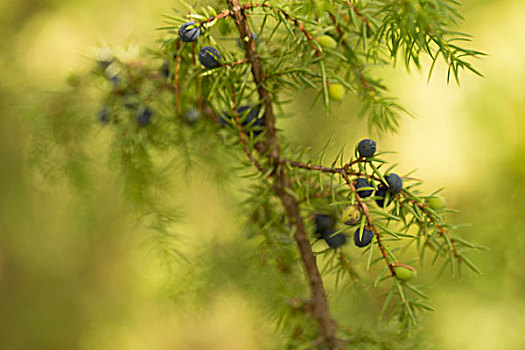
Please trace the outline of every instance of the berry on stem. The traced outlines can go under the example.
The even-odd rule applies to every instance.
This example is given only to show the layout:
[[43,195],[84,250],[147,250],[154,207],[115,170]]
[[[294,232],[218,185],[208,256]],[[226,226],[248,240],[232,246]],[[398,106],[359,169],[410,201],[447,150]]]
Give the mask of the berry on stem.
[[167,78],[170,74],[170,64],[169,60],[165,60],[162,65],[161,68],[161,74]]
[[324,48],[334,49],[337,47],[337,43],[335,39],[329,35],[323,35],[318,38],[318,43]]
[[100,110],[99,114],[98,119],[102,124],[107,124],[110,122],[110,118],[109,111],[104,106],[104,108]]
[[[254,135],[257,136],[262,133],[265,124],[264,117],[258,118],[259,112],[259,108],[245,105],[237,109],[237,114],[239,115],[241,122],[241,126],[245,127],[247,126]],[[230,125],[229,121],[233,118],[229,113],[223,112],[219,119],[219,123],[223,125]]]
[[447,203],[446,202],[445,198],[441,196],[433,196],[427,199],[427,203],[431,209],[438,210],[444,209],[445,208]]
[[139,126],[145,126],[149,124],[151,119],[152,113],[149,107],[145,106],[147,107],[141,107],[136,111],[135,118]]
[[385,179],[389,187],[390,191],[392,194],[396,194],[400,192],[401,191],[403,187],[403,183],[401,177],[394,173],[391,173],[385,177]]
[[333,230],[334,226],[334,220],[331,216],[323,214],[316,214],[315,219],[315,234],[319,236],[323,236],[323,237]]
[[361,158],[362,157],[371,157],[375,154],[376,150],[376,142],[370,139],[364,139],[359,142],[358,147],[358,152]]
[[[198,25],[197,25],[193,22],[190,21],[183,24],[179,29],[178,34],[180,39],[184,42],[191,42],[196,41],[200,34],[200,29]],[[191,25],[191,28],[187,28],[190,27]]]
[[365,247],[370,244],[374,236],[372,231],[367,229],[363,229],[362,234],[360,228],[357,228],[354,234],[354,242],[356,246],[361,247]]
[[338,231],[332,231],[324,236],[323,238],[330,248],[335,249],[340,247],[346,243],[347,242],[347,238],[345,234],[341,233],[335,233]]
[[[393,194],[391,193],[390,189],[384,186],[382,186],[376,191],[375,196],[379,198],[375,199],[376,203],[379,207],[383,208],[387,206],[391,203],[393,198]],[[387,201],[385,206],[385,198],[388,197]]]
[[341,101],[343,98],[345,94],[345,91],[343,85],[336,83],[335,84],[331,84],[328,89],[329,97],[334,100],[339,101]]
[[343,208],[342,219],[344,224],[349,225],[355,225],[359,223],[361,219],[362,215],[362,214],[358,206],[349,206],[344,209]]
[[396,278],[402,281],[407,281],[411,279],[417,275],[417,274],[416,270],[412,267],[408,265],[397,263],[396,263],[394,267],[394,273],[395,271]]
[[198,59],[201,64],[206,68],[211,69],[216,67],[219,65],[219,61],[221,58],[220,54],[219,54],[218,50],[213,47],[207,46],[206,46],[202,48],[201,49],[198,54]]
[[362,189],[365,188],[372,188],[372,187],[365,178],[358,178],[356,181],[356,188],[358,192],[359,196],[359,197],[364,198],[371,196],[373,192],[373,189]]

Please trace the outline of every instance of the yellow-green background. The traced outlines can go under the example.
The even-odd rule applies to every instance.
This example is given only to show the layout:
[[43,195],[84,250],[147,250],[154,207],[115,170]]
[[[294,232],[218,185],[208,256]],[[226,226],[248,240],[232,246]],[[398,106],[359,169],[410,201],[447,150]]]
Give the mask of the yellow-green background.
[[[0,7],[0,349],[266,349],[275,343],[266,307],[250,291],[255,287],[229,282],[230,274],[258,275],[247,266],[238,267],[242,256],[257,254],[255,242],[246,241],[237,229],[241,221],[234,210],[236,199],[225,195],[230,190],[211,185],[204,176],[178,181],[173,191],[174,201],[186,211],[184,222],[176,227],[180,235],[178,245],[192,263],[180,262],[170,274],[156,263],[146,239],[150,233],[137,223],[131,207],[121,197],[117,178],[105,169],[105,163],[96,164],[97,184],[88,195],[71,194],[63,187],[47,188],[30,176],[24,161],[30,134],[30,119],[26,118],[27,97],[36,90],[51,91],[62,89],[67,74],[87,67],[93,48],[104,44],[152,46],[160,34],[153,29],[162,23],[161,13],[168,13],[175,2],[163,0],[135,1],[3,0]],[[407,75],[405,69],[384,70],[392,91],[417,118],[403,118],[400,134],[379,138],[379,148],[400,152],[392,158],[403,172],[418,167],[416,175],[426,181],[425,189],[442,187],[451,207],[462,210],[450,220],[472,224],[461,232],[464,237],[490,247],[491,251],[471,257],[485,273],[481,276],[467,273],[462,280],[450,280],[447,275],[436,282],[432,269],[420,272],[424,281],[434,285],[429,292],[437,312],[424,316],[425,332],[438,349],[525,349],[525,118],[525,32],[524,28],[525,4],[522,0],[481,1],[467,0],[462,9],[465,19],[460,29],[474,35],[472,46],[489,54],[475,63],[485,78],[462,73],[460,86],[446,83],[444,67],[437,68],[429,84],[424,71]],[[348,101],[336,107],[332,117],[316,112],[308,119],[294,118],[283,124],[299,132],[289,137],[298,142],[319,146],[330,134],[336,134],[335,145],[351,144],[367,135],[365,124],[347,117],[354,106]],[[206,285],[185,288],[184,281],[191,281],[195,264],[221,266],[195,275]],[[191,293],[209,289],[201,298]]]

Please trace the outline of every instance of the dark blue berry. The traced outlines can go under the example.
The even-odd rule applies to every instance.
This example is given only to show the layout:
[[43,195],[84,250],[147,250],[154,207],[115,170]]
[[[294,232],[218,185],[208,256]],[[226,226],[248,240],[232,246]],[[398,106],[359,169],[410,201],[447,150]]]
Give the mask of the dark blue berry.
[[[262,132],[265,124],[264,117],[258,118],[259,112],[259,108],[245,105],[237,109],[237,113],[239,117],[241,122],[241,126],[246,127],[256,136],[260,135]],[[223,125],[231,125],[230,120],[234,117],[226,112],[223,112],[219,118],[219,123]]]
[[108,108],[103,108],[99,113],[98,120],[103,124],[107,124],[110,122],[110,118],[109,111],[106,109]]
[[323,237],[326,242],[330,248],[335,249],[340,247],[346,243],[347,242],[347,238],[345,234],[341,233],[334,234],[338,231],[332,231],[327,234]]
[[199,61],[204,67],[209,69],[217,67],[219,65],[219,61],[221,57],[218,51],[213,47],[207,46],[200,49],[198,56]]
[[142,107],[137,110],[135,115],[136,121],[140,126],[144,126],[149,125],[152,114],[151,110],[147,107]]
[[[255,32],[252,32],[252,39],[257,45],[258,41],[258,38]],[[243,46],[241,39],[237,39],[237,44],[241,49]]]
[[258,136],[259,135],[263,132],[265,124],[265,122],[264,115],[260,118],[255,120],[255,121],[251,126],[252,131],[250,132],[253,132],[254,136]]
[[111,64],[113,61],[113,59],[100,59],[102,60],[98,60],[97,62],[99,66],[103,70],[107,69]]
[[119,74],[117,74],[112,76],[111,75],[110,79],[115,86],[119,84],[121,80]]
[[[376,198],[376,201],[375,199],[377,205],[382,208],[387,206],[392,202],[393,196],[393,195],[387,187],[383,186],[381,186],[376,192],[375,196],[380,198]],[[389,197],[388,198],[386,205],[385,204],[385,197]]]
[[243,106],[238,109],[238,113],[242,121],[241,126],[247,126],[254,135],[257,136],[262,133],[265,124],[264,120],[264,116],[260,118],[257,118],[259,114],[259,108],[257,107]]
[[401,177],[394,173],[392,173],[385,177],[386,182],[389,186],[391,194],[396,194],[400,192],[401,191],[403,187],[403,183]]
[[[200,29],[198,25],[195,25],[195,22],[190,21],[183,24],[179,29],[178,34],[180,39],[184,42],[191,42],[196,41],[200,34]],[[187,27],[192,26],[192,29]]]
[[372,231],[363,228],[362,235],[360,235],[360,228],[357,228],[357,229],[354,234],[354,242],[356,246],[360,247],[364,247],[370,244],[374,236]]
[[362,157],[371,157],[375,154],[376,150],[376,142],[372,140],[368,139],[364,139],[359,142],[358,147],[358,152],[361,158]]
[[334,220],[331,216],[323,214],[316,214],[315,219],[315,234],[323,237],[327,235],[328,233],[333,231],[334,225]]
[[364,198],[368,197],[372,195],[373,191],[372,189],[360,190],[362,188],[367,188],[372,187],[365,178],[358,178],[356,182],[356,188],[358,192],[359,196],[359,197]]
[[161,67],[161,72],[163,76],[168,77],[169,77],[170,73],[170,64],[169,60],[165,60],[167,61],[164,61]]
[[239,116],[242,121],[241,125],[244,126],[248,125],[254,121],[257,117],[259,111],[257,107],[253,108],[249,106],[245,105],[238,108],[237,112]]

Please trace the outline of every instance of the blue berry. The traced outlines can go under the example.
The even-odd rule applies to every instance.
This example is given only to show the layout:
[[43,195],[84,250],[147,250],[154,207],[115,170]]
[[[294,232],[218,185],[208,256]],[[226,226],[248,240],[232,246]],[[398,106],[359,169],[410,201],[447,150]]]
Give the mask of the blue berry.
[[199,61],[204,67],[209,69],[217,67],[219,65],[219,61],[221,57],[218,51],[214,47],[206,46],[199,51],[198,58]]
[[333,231],[328,233],[323,237],[326,242],[330,248],[335,249],[340,247],[346,243],[347,242],[347,238],[345,234],[341,233],[333,234],[338,231]]
[[372,187],[365,178],[358,178],[356,182],[356,188],[358,192],[359,196],[359,197],[364,198],[371,196],[373,192],[374,191],[369,189],[365,190],[360,190],[361,188],[365,188]]
[[147,107],[140,107],[136,112],[135,117],[136,121],[139,125],[140,126],[144,126],[149,125],[152,114],[151,110]]
[[356,246],[360,247],[364,247],[370,244],[374,236],[372,231],[365,229],[363,229],[361,237],[360,236],[360,228],[357,228],[357,229],[354,234],[354,242]]
[[259,107],[242,106],[237,111],[241,119],[243,119],[242,126],[248,126],[255,136],[257,136],[262,133],[265,124],[264,120],[264,116],[260,118],[257,118],[259,114]]
[[389,175],[384,178],[389,186],[391,194],[396,194],[400,192],[401,191],[403,187],[403,183],[401,177],[394,173],[390,173]]
[[249,124],[255,119],[257,118],[259,112],[258,108],[252,108],[246,105],[239,108],[238,108],[237,112],[239,116],[243,121],[241,126],[245,126]]
[[121,80],[121,79],[119,75],[120,74],[117,74],[112,76],[111,75],[110,79],[115,86],[119,84]]
[[360,157],[371,157],[375,154],[376,150],[376,142],[372,140],[368,139],[364,139],[359,142],[358,146],[358,150]]
[[316,214],[315,219],[315,234],[322,237],[326,236],[329,232],[333,231],[334,225],[334,220],[331,216],[323,214]]
[[[249,128],[252,133],[256,136],[260,135],[262,132],[265,124],[264,120],[264,116],[260,118],[257,118],[259,114],[259,108],[245,105],[237,109],[237,113],[241,121],[241,126]],[[223,125],[230,125],[230,120],[234,117],[226,112],[223,112],[219,119],[219,123]]]
[[259,135],[263,132],[265,124],[265,121],[264,116],[263,116],[255,121],[251,126],[254,136],[258,136]]
[[[390,191],[390,189],[384,186],[381,186],[376,192],[375,196],[380,198],[375,199],[377,205],[382,208],[387,206],[391,203],[393,198],[393,194]],[[385,206],[385,197],[388,196],[388,200]]]
[[162,65],[161,70],[162,75],[166,77],[169,77],[170,73],[170,64],[169,60],[165,60]]
[[99,66],[103,70],[107,69],[107,67],[109,67],[113,61],[112,57],[111,59],[107,58],[109,59],[102,59],[97,61],[97,62]]
[[106,109],[108,108],[103,108],[99,113],[98,120],[103,124],[107,124],[110,122],[110,118],[109,111]]
[[[178,34],[180,39],[184,42],[191,42],[196,41],[200,34],[200,29],[198,25],[195,25],[195,22],[190,21],[183,24],[179,29]],[[189,26],[193,26],[192,28],[188,28]]]

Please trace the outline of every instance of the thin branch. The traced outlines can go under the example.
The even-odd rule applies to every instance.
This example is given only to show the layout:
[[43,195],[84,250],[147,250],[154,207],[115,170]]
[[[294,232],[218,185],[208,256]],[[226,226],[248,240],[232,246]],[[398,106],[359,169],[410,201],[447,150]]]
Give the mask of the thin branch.
[[[343,38],[344,32],[340,25],[337,23],[337,19],[333,13],[329,13],[331,20],[335,27],[341,41],[342,46],[348,50],[353,51],[350,46],[344,38],[344,36]],[[364,90],[370,89],[370,85],[365,78],[359,65],[358,64],[354,64],[354,71],[358,78]]]
[[310,43],[314,50],[317,57],[321,57],[321,52],[318,47],[313,42],[317,41],[304,27],[303,23],[298,19],[292,16],[281,8],[274,8],[269,4],[266,3],[262,5],[265,7],[270,8],[275,10],[281,13],[284,17],[292,22],[306,37]]
[[233,62],[228,63],[224,63],[217,66],[217,68],[220,67],[230,67],[232,68],[238,65],[241,65],[246,63],[250,63],[250,62],[246,57],[245,59],[241,59]]
[[390,271],[392,276],[395,276],[395,272],[394,267],[390,262],[385,248],[381,240],[381,236],[374,224],[370,213],[367,206],[364,202],[360,197],[355,186],[348,176],[348,175],[344,169],[342,175],[347,184],[355,195],[357,202],[366,218],[369,227],[375,235],[377,242],[377,244],[386,263]]
[[463,261],[462,257],[457,251],[454,239],[451,239],[446,229],[441,225],[437,221],[435,217],[428,209],[428,205],[420,202],[416,200],[412,199],[406,191],[401,191],[401,194],[407,198],[407,201],[416,205],[425,213],[434,226],[438,229],[439,235],[445,238],[450,242],[450,248],[451,248],[455,258],[460,262]]
[[[280,8],[273,7],[272,5],[267,3],[261,4],[245,4],[239,5],[239,10],[244,11],[244,10],[253,9],[259,7],[259,6],[280,12],[285,18],[293,23],[306,37],[312,46],[315,51],[316,56],[319,57],[321,56],[321,52],[317,46],[314,43],[316,40],[305,28],[302,22],[298,19],[292,16],[284,10]],[[198,22],[201,25],[217,20],[225,19],[233,16],[233,10],[225,10],[219,14]]]
[[358,15],[365,24],[367,28],[367,30],[371,29],[370,23],[369,22],[367,18],[358,10],[354,4],[353,4],[348,0],[344,0],[345,3],[353,10],[356,15]]
[[265,107],[265,126],[266,130],[264,143],[256,149],[261,153],[267,156],[275,168],[272,174],[274,181],[274,190],[284,206],[289,223],[295,228],[294,238],[301,254],[301,259],[309,282],[312,295],[313,315],[317,322],[320,334],[329,349],[341,349],[343,345],[342,341],[336,338],[336,325],[330,313],[324,285],[306,231],[303,219],[300,213],[299,206],[295,198],[288,191],[291,187],[290,181],[287,174],[279,163],[280,158],[279,147],[275,126],[275,117],[273,109],[271,96],[264,83],[265,79],[265,74],[260,61],[246,16],[238,0],[227,0],[228,6],[239,31],[241,38],[249,38],[242,41],[246,54],[252,65],[252,75],[258,91],[260,101]]

